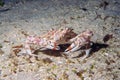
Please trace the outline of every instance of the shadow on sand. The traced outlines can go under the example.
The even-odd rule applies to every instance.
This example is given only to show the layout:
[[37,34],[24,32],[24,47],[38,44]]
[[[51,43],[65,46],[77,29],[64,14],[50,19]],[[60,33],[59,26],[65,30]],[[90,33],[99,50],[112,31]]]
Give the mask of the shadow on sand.
[[59,50],[46,50],[42,51],[38,50],[34,52],[34,54],[38,54],[38,52],[42,52],[44,54],[52,56],[58,57],[62,56],[61,57],[65,55],[63,53],[67,47],[71,45],[69,44],[61,44],[63,45],[59,45],[61,49]]
[[[91,47],[90,55],[88,56],[90,56],[96,52],[103,48],[107,48],[109,45],[108,44],[100,43],[93,43],[93,45]],[[83,52],[82,53],[75,57],[72,58],[78,58],[83,56],[84,55]],[[85,53],[85,52],[84,51],[84,53]]]
[[[57,57],[63,57],[67,56],[63,53],[65,49],[69,46],[71,45],[69,44],[62,44],[64,45],[60,45],[61,49],[62,50],[46,50],[42,51],[38,50],[34,52],[36,53],[33,54],[38,54],[38,52],[43,52],[43,54],[44,54]],[[91,55],[103,48],[106,48],[110,45],[106,44],[98,43],[92,43],[94,44],[90,47],[92,48],[90,54]],[[73,58],[78,58],[84,55],[82,54],[79,55]],[[81,49],[80,48],[80,50],[81,50]]]

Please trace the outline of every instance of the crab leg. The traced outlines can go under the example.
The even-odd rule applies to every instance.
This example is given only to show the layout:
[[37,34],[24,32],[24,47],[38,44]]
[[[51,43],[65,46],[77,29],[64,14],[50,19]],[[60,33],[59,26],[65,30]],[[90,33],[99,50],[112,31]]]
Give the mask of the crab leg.
[[86,55],[81,59],[83,59],[87,58],[90,54],[91,48],[90,48],[86,50],[85,51]]
[[32,36],[28,36],[26,42],[25,43],[25,47],[24,45],[25,51],[24,52],[29,54],[32,55],[32,53],[36,50],[32,50],[30,46],[30,44],[34,44],[39,43],[40,39],[37,37]]
[[45,50],[49,49],[45,47],[41,47],[41,48],[38,49],[40,50]]
[[58,44],[54,42],[54,46],[52,50],[60,50],[60,47],[57,45]]
[[27,53],[31,55],[32,54],[32,50],[30,49],[30,45],[26,43],[25,48],[25,53]]

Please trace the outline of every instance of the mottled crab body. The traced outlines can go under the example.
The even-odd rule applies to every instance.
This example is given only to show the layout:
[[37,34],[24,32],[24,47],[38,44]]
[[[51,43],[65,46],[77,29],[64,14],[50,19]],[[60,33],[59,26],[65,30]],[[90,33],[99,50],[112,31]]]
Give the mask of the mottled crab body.
[[84,46],[85,46],[85,48],[86,56],[84,58],[88,57],[91,49],[90,47],[91,45],[91,41],[90,40],[93,35],[93,32],[89,30],[85,30],[87,31],[83,31],[82,33],[71,39],[70,38],[70,42],[73,43],[65,50],[65,54],[69,54],[68,53],[76,51],[80,49]]
[[39,36],[28,36],[25,43],[25,49],[26,53],[30,54],[35,53],[33,52],[39,49],[42,50],[50,49],[53,50],[60,50],[60,46],[58,45],[62,44],[71,43],[71,45],[63,52],[66,54],[76,51],[80,49],[84,46],[85,48],[86,56],[84,57],[88,57],[90,52],[91,41],[90,40],[93,35],[93,32],[89,30],[84,31],[80,34],[77,35],[77,34],[73,32],[73,29],[69,28],[61,28],[57,30],[53,29],[52,29],[45,34],[42,35],[38,37]]
[[73,29],[69,28],[61,28],[57,30],[53,29],[52,29],[45,34],[39,37],[35,36],[28,36],[25,43],[25,51],[27,52],[24,52],[30,54],[34,53],[34,51],[38,49],[43,50],[49,49],[54,50],[60,50],[60,49],[59,45],[62,44],[64,44],[68,42],[68,40],[76,36],[76,33],[73,32]]
[[73,29],[69,28],[59,28],[61,29],[57,30],[53,36],[54,37],[54,41],[55,41],[57,45],[62,44],[70,43],[69,42],[69,40],[77,35],[77,34],[73,32]]

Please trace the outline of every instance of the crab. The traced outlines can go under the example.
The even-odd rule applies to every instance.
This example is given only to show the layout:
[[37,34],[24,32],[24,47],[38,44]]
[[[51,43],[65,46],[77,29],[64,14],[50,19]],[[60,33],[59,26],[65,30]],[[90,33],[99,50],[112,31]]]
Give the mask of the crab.
[[53,29],[52,29],[45,34],[44,34],[40,36],[28,36],[25,42],[25,47],[24,45],[25,51],[25,53],[27,53],[31,55],[33,53],[37,50],[40,49],[41,50],[45,50],[49,49],[54,50],[60,50],[59,44],[60,45],[61,44],[65,44],[66,43],[72,38],[76,36],[77,34],[73,32],[73,29],[69,28],[61,28],[57,30]]
[[86,54],[83,58],[83,59],[89,56],[91,49],[92,42],[90,40],[93,35],[93,32],[89,30],[86,30],[84,31],[75,37],[69,40],[71,43],[71,44],[64,52],[65,54],[69,54],[70,53],[78,50],[82,48],[83,47],[85,47],[85,52]]

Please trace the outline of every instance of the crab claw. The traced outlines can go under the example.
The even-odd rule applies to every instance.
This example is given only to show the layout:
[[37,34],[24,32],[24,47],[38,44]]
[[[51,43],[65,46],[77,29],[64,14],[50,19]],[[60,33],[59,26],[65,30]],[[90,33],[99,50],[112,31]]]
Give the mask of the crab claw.
[[65,50],[65,54],[69,54],[68,53],[76,51],[82,47],[78,44],[74,43],[73,43]]
[[82,48],[83,47],[85,47],[86,50],[85,51],[86,55],[85,58],[89,56],[90,52],[91,48],[90,50],[91,43],[90,39],[93,35],[93,32],[89,30],[85,30],[87,31],[83,31],[82,33],[71,39],[70,38],[70,42],[72,42],[72,44],[66,49],[64,53],[67,54],[71,52],[77,51],[78,50]]
[[75,47],[75,44],[73,43],[64,51],[67,52],[71,50],[71,49]]

